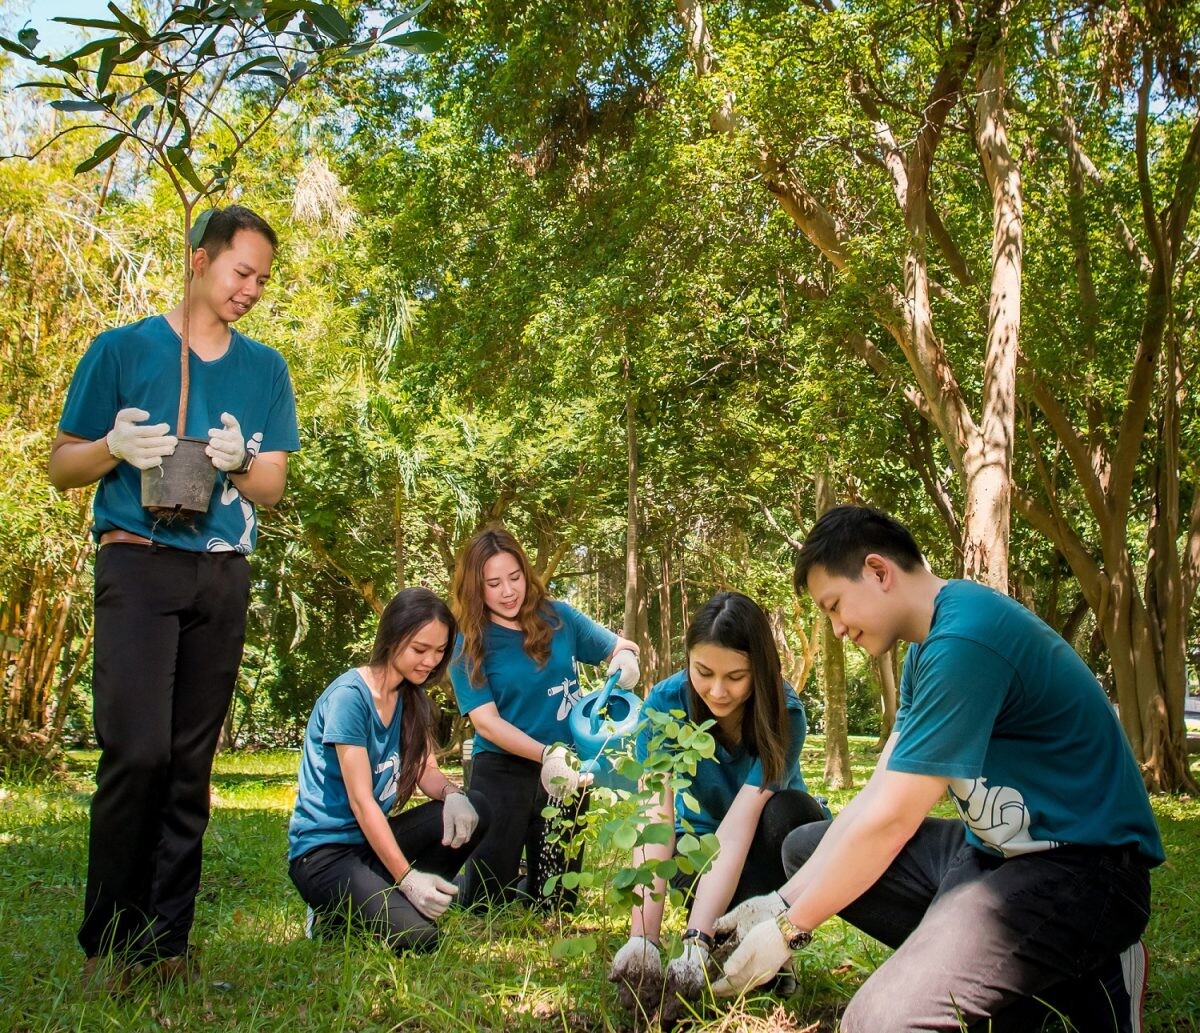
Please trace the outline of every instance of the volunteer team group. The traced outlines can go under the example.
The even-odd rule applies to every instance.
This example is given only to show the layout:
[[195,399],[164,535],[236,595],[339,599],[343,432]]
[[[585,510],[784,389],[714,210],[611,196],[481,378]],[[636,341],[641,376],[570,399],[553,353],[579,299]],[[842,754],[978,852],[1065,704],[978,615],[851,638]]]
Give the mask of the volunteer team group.
[[[724,590],[700,606],[686,629],[684,667],[646,692],[642,710],[713,722],[715,754],[699,763],[686,794],[649,775],[645,822],[666,830],[635,850],[633,862],[670,862],[683,832],[715,833],[720,849],[704,872],[657,877],[631,910],[629,938],[607,963],[622,1007],[669,1021],[692,1003],[766,989],[791,993],[793,963],[826,920],[837,913],[894,950],[863,982],[839,1020],[842,1030],[1035,1029],[1051,1009],[1082,1030],[1140,1030],[1152,870],[1165,855],[1132,751],[1096,679],[1064,639],[1019,603],[975,583],[936,576],[907,528],[876,508],[840,505],[811,527],[792,571],[796,593],[808,594],[841,635],[875,657],[908,642],[895,725],[869,782],[834,818],[807,792],[798,764],[807,729],[803,705],[784,679],[769,617],[751,597]],[[257,303],[270,278],[278,239],[253,211],[233,205],[214,213],[192,253],[190,304],[99,334],[77,366],[50,459],[50,479],[59,490],[95,485],[94,723],[101,751],[91,815],[87,883],[80,937],[89,989],[117,993],[143,981],[193,981],[201,969],[191,940],[214,753],[242,658],[258,507],[279,502],[299,436],[289,372],[282,356],[233,327]],[[370,656],[335,679],[316,699],[302,747],[296,804],[288,829],[288,872],[309,912],[308,933],[320,940],[374,934],[400,952],[433,950],[448,907],[574,909],[577,894],[552,877],[582,864],[570,832],[594,794],[572,748],[567,716],[581,695],[578,664],[597,665],[627,690],[640,682],[638,646],[548,593],[518,541],[501,525],[475,532],[458,555],[448,602],[424,588],[402,589],[383,610]],[[141,487],[177,449],[181,335],[189,328],[187,435],[201,440],[216,476],[207,512],[175,521],[142,506]],[[469,787],[458,785],[438,767],[428,689],[446,676],[475,733]],[[680,890],[687,916],[681,945],[662,937],[670,888]],[[663,746],[644,721],[635,736],[639,761]],[[959,819],[928,816],[948,793]],[[542,816],[552,800],[568,819],[561,827]]]

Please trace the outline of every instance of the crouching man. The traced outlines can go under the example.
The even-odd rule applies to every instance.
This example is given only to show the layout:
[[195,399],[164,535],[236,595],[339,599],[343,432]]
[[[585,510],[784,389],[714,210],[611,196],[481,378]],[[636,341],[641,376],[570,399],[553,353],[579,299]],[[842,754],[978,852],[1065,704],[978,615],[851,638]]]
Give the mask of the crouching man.
[[[748,900],[716,923],[739,942],[713,992],[732,996],[766,980],[834,913],[896,950],[853,996],[839,1027],[848,1033],[1037,1029],[1049,1006],[1070,1018],[1077,1031],[1140,1031],[1147,955],[1140,940],[1150,909],[1150,869],[1164,860],[1162,843],[1131,749],[1100,685],[1069,644],[1021,604],[980,584],[933,575],[907,528],[875,509],[844,505],[821,516],[804,543],[794,572],[797,592],[808,591],[839,634],[877,657],[901,639],[908,642],[895,728],[866,787],[833,821],[802,826],[784,840],[783,859],[789,879],[778,892]],[[947,791],[962,820],[929,818],[929,811]]]

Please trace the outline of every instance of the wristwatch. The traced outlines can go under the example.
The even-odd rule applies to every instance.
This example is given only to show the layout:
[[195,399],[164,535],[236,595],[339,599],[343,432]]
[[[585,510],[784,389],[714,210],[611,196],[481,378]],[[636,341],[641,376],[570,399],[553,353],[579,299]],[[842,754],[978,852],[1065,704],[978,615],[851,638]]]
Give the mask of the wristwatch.
[[808,945],[814,939],[811,931],[802,929],[793,923],[789,917],[787,908],[776,916],[775,922],[789,950],[798,950]]

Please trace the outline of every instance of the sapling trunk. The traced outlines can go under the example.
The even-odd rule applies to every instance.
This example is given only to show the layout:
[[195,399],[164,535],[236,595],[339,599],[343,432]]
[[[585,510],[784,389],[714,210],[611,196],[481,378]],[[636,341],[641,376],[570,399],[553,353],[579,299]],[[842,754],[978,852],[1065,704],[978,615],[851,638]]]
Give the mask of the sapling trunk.
[[191,290],[191,246],[192,206],[184,202],[184,232],[183,239],[184,261],[184,282],[181,339],[181,376],[180,395],[176,431],[176,436],[181,438],[186,435],[186,419],[190,382],[189,365],[190,312]]

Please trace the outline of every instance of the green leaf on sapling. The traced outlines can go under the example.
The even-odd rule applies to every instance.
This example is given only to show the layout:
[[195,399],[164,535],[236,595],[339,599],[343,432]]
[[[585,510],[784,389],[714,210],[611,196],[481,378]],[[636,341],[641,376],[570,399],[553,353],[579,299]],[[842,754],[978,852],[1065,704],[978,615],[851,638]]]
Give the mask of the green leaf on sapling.
[[185,148],[177,146],[172,146],[165,149],[167,159],[171,166],[196,190],[202,192],[206,189],[191,161],[190,156]]
[[103,104],[89,100],[60,100],[49,101],[49,106],[57,110],[68,112],[102,112],[106,110]]
[[334,7],[323,4],[314,4],[308,10],[308,16],[314,25],[332,41],[339,44],[347,42],[351,39],[353,34],[350,26],[339,12]]
[[415,30],[395,36],[381,39],[381,43],[414,53],[423,54],[432,53],[442,48],[447,43],[447,37],[440,32],[433,30]]
[[125,133],[117,133],[96,148],[92,155],[79,164],[74,170],[75,174],[86,172],[96,167],[116,153],[127,137]]
[[197,216],[192,225],[189,232],[188,239],[189,246],[193,249],[198,248],[203,237],[208,224],[216,210],[210,208],[201,213]]
[[379,32],[381,36],[386,34],[406,23],[410,21],[428,7],[430,0],[426,0],[417,7],[399,13],[387,22]]
[[118,47],[126,41],[124,37],[113,36],[100,39],[92,40],[65,56],[74,59],[82,58],[109,47]]

